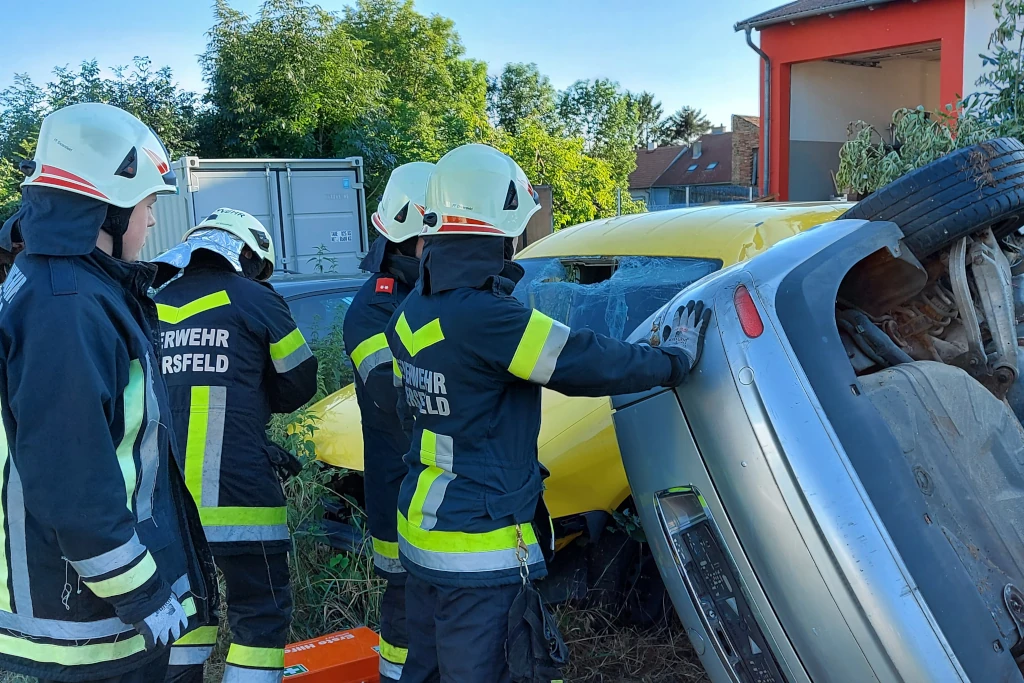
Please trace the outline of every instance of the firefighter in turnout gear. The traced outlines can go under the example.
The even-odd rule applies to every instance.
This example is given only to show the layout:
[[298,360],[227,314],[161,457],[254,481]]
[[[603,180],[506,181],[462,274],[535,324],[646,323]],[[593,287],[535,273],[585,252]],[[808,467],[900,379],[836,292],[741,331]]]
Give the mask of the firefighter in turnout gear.
[[[387,337],[415,423],[398,505],[399,554],[409,574],[407,592],[410,646],[402,683],[441,679],[447,683],[494,683],[559,679],[566,648],[530,582],[546,575],[545,555],[553,551],[552,525],[542,500],[543,472],[537,458],[542,386],[570,395],[599,396],[681,385],[698,355],[695,342],[684,348],[655,348],[625,343],[585,330],[573,330],[510,296],[524,270],[511,261],[515,241],[539,207],[537,195],[522,170],[507,156],[485,145],[468,145],[453,150],[439,161],[427,184],[424,245],[419,283],[390,321]],[[705,328],[708,315],[698,310],[696,317]]]
[[372,222],[383,237],[376,239],[360,268],[372,274],[352,302],[344,321],[344,338],[347,352],[353,363],[357,398],[361,415],[364,449],[364,491],[376,573],[387,581],[380,617],[380,674],[382,683],[392,683],[400,679],[408,648],[405,612],[405,571],[398,558],[397,505],[400,485],[407,471],[403,458],[409,449],[409,434],[404,430],[397,412],[399,393],[394,383],[393,358],[385,337],[385,330],[393,313],[411,290],[418,278],[426,183],[434,165],[423,161],[402,165],[392,173]]
[[[220,208],[185,235],[184,242],[157,258],[158,284],[181,272],[157,294],[163,352],[161,369],[169,388],[173,417],[184,459],[185,480],[227,587],[227,614],[232,636],[223,683],[269,683],[282,681],[284,652],[292,611],[287,554],[291,547],[282,480],[302,469],[297,459],[270,441],[265,432],[272,413],[291,413],[312,398],[316,390],[317,362],[283,300],[266,282],[274,270],[274,252],[270,235],[259,221],[245,212]],[[169,680],[202,683],[203,665],[217,639],[216,625],[189,633],[172,650]]]
[[159,370],[157,310],[148,293],[154,269],[136,260],[154,220],[152,210],[157,195],[176,192],[175,180],[163,142],[143,123],[123,110],[104,104],[81,104],[59,110],[44,118],[34,159],[21,165],[26,174],[20,210],[2,227],[0,243],[24,242],[0,292],[0,562],[0,668],[51,681],[147,683],[164,679],[171,642],[189,628],[208,623],[217,598],[214,570],[197,515],[171,451],[174,444],[167,391]]

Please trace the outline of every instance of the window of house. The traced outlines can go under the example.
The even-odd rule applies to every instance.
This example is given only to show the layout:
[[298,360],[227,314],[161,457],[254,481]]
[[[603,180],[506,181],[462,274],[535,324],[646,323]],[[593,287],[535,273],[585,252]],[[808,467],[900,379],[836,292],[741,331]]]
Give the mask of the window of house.
[[697,169],[698,165],[699,164],[694,164],[690,166],[689,166],[687,170],[687,172],[691,172]]
[[718,165],[718,162],[713,162],[708,165],[706,170],[711,170],[715,169]]
[[759,183],[758,173],[759,165],[759,150],[755,148],[752,154],[752,167],[751,186],[756,187]]

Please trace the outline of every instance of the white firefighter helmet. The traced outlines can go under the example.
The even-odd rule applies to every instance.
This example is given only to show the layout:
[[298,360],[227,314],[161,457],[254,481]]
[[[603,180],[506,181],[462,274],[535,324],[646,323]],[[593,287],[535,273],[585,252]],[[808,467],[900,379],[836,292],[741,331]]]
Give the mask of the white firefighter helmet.
[[144,123],[126,111],[110,105],[97,103],[83,103],[60,109],[43,118],[34,160],[22,164],[27,176],[22,187],[44,186],[87,196],[121,208],[133,208],[150,194],[177,193],[175,174],[171,171],[168,153],[160,138]]
[[469,144],[454,149],[446,154],[437,164],[427,184],[424,234],[461,234],[515,237],[523,233],[531,216],[540,209],[539,197],[523,171],[513,159],[493,147],[480,144]]
[[425,212],[425,197],[427,182],[436,165],[426,162],[413,162],[397,167],[391,174],[377,209],[371,217],[373,225],[385,238],[392,242],[402,242],[421,233],[423,228],[423,216]]
[[[200,250],[211,251],[225,258],[238,273],[249,276],[258,281],[265,281],[273,274],[275,263],[275,251],[270,234],[258,219],[245,212],[229,208],[222,208],[217,210],[185,234],[182,243],[168,250],[153,260],[162,270],[156,279],[161,284],[188,265],[194,253]],[[258,261],[258,269],[254,272],[242,267],[242,253],[248,247]]]

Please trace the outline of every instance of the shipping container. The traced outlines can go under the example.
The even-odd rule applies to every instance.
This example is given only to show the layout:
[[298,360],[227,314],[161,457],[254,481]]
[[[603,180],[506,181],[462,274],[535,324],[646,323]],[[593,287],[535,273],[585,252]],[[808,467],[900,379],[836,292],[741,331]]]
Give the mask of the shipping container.
[[350,275],[359,273],[358,265],[369,245],[366,216],[362,158],[356,157],[337,159],[209,159],[183,157],[172,165],[177,178],[177,195],[162,195],[155,205],[157,224],[151,231],[141,258],[151,259],[180,242],[185,232],[218,208],[232,208],[248,212],[261,221],[272,235],[277,256],[276,271],[280,273],[334,273]]

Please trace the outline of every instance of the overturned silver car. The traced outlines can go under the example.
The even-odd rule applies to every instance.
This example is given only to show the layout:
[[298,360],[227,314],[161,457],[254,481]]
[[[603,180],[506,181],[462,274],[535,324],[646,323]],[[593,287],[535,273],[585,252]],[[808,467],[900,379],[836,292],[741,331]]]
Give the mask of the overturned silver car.
[[662,576],[696,650],[713,683],[1020,682],[1024,653],[1024,437],[1017,323],[1024,318],[1024,303],[1012,275],[1024,267],[1024,144],[1006,138],[956,152],[897,181],[860,203],[840,219],[784,241],[758,257],[715,274],[686,290],[637,329],[632,339],[658,345],[668,338],[682,304],[702,298],[714,311],[702,359],[687,386],[613,398],[616,432],[634,498]]

